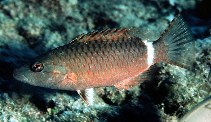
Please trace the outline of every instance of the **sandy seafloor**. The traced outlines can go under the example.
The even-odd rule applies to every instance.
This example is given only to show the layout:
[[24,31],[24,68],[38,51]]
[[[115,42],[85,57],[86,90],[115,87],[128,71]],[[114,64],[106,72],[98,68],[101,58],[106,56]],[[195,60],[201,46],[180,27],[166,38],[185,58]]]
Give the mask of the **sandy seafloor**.
[[[211,4],[210,0],[112,0],[110,1],[104,0],[13,0],[1,0],[0,3],[0,121],[9,122],[42,122],[46,121],[65,122],[108,122],[112,121],[119,122],[135,121],[152,122],[175,122],[187,112],[195,105],[207,97],[211,95],[211,79],[207,79],[211,68],[211,37],[210,33],[211,21]],[[193,66],[193,71],[190,72],[179,67],[163,63],[159,64],[157,73],[153,75],[151,80],[144,83],[129,90],[118,90],[113,87],[96,88],[95,106],[87,107],[75,91],[68,91],[54,90],[31,86],[17,81],[13,78],[12,73],[15,68],[32,60],[37,56],[56,47],[63,45],[73,39],[77,35],[95,30],[100,30],[106,28],[131,27],[149,28],[160,33],[165,30],[171,20],[180,12],[185,18],[196,40],[196,60]]]

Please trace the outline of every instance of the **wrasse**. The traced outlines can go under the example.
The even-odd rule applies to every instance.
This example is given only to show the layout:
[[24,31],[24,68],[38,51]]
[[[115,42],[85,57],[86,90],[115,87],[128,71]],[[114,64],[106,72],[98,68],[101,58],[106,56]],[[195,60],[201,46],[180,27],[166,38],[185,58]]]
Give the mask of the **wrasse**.
[[36,86],[46,87],[48,88],[66,90],[73,90],[77,91],[84,101],[88,104],[93,104],[93,88],[97,87],[114,86],[119,89],[127,89],[143,82],[145,78],[150,77],[152,74],[153,69],[151,68],[155,63],[164,62],[186,68],[190,68],[194,60],[194,40],[181,16],[178,16],[172,21],[170,25],[160,37],[160,38],[152,42],[148,41],[153,35],[148,34],[137,28],[130,28],[108,29],[101,31],[97,31],[86,34],[82,34],[69,43],[50,51],[45,54],[38,57],[31,64],[27,64],[15,70],[13,75],[17,80]]

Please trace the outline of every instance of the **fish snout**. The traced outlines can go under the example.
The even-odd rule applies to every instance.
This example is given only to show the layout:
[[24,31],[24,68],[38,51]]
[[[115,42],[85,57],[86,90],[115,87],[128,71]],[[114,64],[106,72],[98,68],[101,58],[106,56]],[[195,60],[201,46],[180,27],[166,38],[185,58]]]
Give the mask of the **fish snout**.
[[21,73],[17,70],[19,69],[15,69],[13,72],[13,78],[14,78],[19,81],[23,81],[21,80],[24,79],[24,76],[20,74]]
[[26,75],[26,72],[25,67],[20,67],[22,68],[18,68],[13,71],[13,78],[14,78],[19,81],[26,82],[30,81],[29,80],[25,75]]

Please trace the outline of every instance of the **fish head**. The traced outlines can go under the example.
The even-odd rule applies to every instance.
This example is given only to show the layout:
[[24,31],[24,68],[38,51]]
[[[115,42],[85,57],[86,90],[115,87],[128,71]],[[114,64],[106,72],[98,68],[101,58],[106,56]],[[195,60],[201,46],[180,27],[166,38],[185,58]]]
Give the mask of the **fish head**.
[[[67,73],[67,68],[61,64],[58,63],[56,64],[49,59],[50,60],[44,60],[40,59],[42,60],[37,60],[32,63],[27,64],[22,66],[21,67],[14,70],[13,75],[16,80],[32,85],[37,86],[50,88],[55,89],[62,89],[66,90],[67,89],[66,86],[61,83],[64,81],[65,76]],[[68,90],[70,89],[69,87]]]

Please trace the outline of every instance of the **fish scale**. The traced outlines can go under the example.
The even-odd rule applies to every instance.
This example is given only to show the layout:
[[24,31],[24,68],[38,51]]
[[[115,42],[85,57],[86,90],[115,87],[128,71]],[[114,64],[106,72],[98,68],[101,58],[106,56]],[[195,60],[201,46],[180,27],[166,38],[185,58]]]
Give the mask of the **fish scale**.
[[[87,58],[86,62],[84,62],[87,66],[89,68],[84,68],[85,72],[81,73],[82,75],[86,72],[90,71],[91,72],[95,72],[95,67],[99,64],[103,65],[101,64],[105,63],[104,68],[105,69],[101,69],[97,70],[98,72],[104,70],[108,70],[112,68],[119,68],[118,72],[122,72],[123,71],[123,67],[127,68],[127,65],[133,63],[136,57],[137,55],[138,57],[138,52],[134,50],[138,49],[138,45],[139,46],[136,39],[129,39],[131,40],[127,40],[115,42],[105,42],[99,46],[101,44],[97,43],[100,41],[94,41],[90,42],[91,44],[78,45],[77,42],[72,49],[72,54],[67,54],[65,55],[71,55],[71,59],[68,60],[74,60],[69,62],[72,62],[74,65],[74,70],[76,71],[76,74],[81,74],[79,73],[83,70],[79,65],[80,63],[84,63],[82,62],[80,62],[83,57],[78,55],[81,53],[83,54],[80,49],[85,47],[88,46],[87,51],[87,53],[85,53],[85,58]],[[104,57],[103,60],[105,62],[97,62],[96,57],[100,56],[98,55],[94,56],[93,54],[98,54],[95,52],[101,52],[105,55],[101,56]],[[125,48],[122,47],[123,43],[128,46]],[[124,53],[128,55],[127,56],[121,55],[120,56],[121,52],[123,55]],[[64,48],[67,50],[69,50],[69,48]],[[69,67],[69,69],[73,69],[72,67]],[[61,50],[65,50],[63,49],[61,48]],[[95,50],[92,49],[95,48]],[[69,56],[67,56],[68,59]],[[97,48],[100,47],[102,48]],[[123,63],[126,62],[128,63]],[[98,74],[100,73],[95,73]]]

